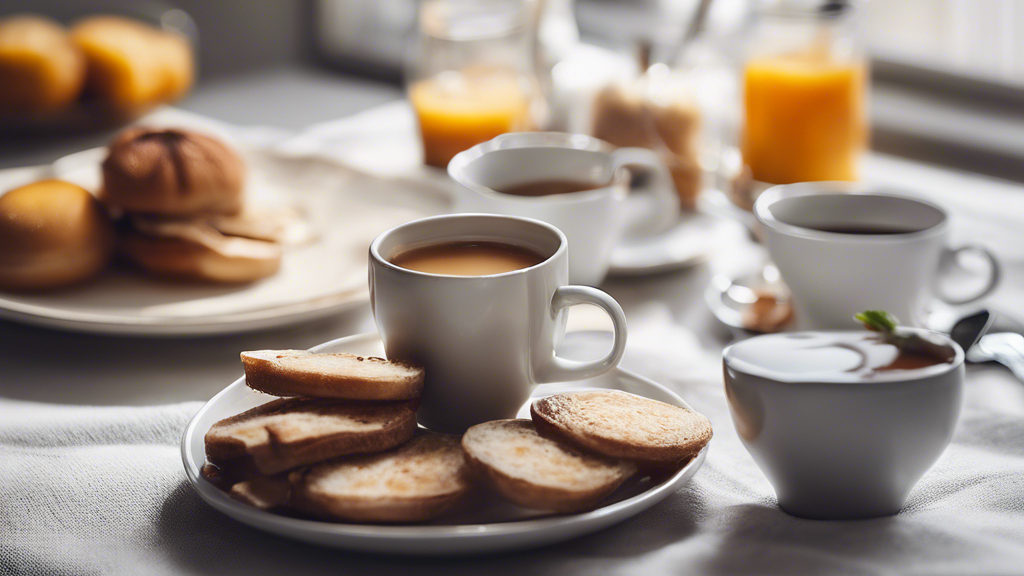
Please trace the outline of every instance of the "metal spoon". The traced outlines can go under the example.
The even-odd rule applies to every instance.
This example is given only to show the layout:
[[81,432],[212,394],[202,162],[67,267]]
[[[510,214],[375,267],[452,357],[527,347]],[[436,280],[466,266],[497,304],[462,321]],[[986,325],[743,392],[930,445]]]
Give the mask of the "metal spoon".
[[987,309],[960,319],[953,325],[949,332],[950,338],[953,340],[968,354],[971,350],[985,334],[996,318]]
[[982,311],[961,319],[953,327],[950,332],[950,337],[964,349],[967,361],[974,362],[995,361],[1009,368],[1019,380],[1024,381],[1024,335],[1008,332],[985,334],[996,318],[989,311]]

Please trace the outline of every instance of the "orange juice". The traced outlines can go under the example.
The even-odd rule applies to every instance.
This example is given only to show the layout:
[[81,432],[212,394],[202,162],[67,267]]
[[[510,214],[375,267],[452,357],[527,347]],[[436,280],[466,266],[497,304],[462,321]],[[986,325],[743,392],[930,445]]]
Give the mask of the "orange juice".
[[838,63],[821,56],[806,55],[802,56],[784,56],[751,60],[746,64],[744,79],[745,124],[742,143],[744,159],[751,169],[755,179],[775,184],[830,180],[857,180],[859,159],[867,144],[866,92],[867,68],[863,62]]
[[529,97],[518,75],[507,71],[470,70],[461,72],[446,72],[432,78],[416,82],[409,88],[409,98],[418,117],[426,164],[444,168],[455,154],[503,133],[529,129]]

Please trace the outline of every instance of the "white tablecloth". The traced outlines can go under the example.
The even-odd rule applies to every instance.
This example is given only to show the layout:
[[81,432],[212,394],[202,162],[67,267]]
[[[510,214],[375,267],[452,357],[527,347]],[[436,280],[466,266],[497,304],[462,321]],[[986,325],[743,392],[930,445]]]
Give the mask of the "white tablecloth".
[[64,575],[103,574],[327,574],[350,573],[446,575],[462,572],[497,574],[814,574],[1007,574],[1024,572],[1024,386],[988,368],[971,368],[962,422],[951,447],[913,492],[905,510],[895,517],[853,522],[823,522],[792,518],[777,509],[771,487],[740,444],[727,412],[716,353],[700,352],[693,333],[672,325],[666,308],[651,304],[635,313],[625,366],[671,387],[712,420],[715,432],[707,460],[690,485],[647,512],[603,532],[549,548],[494,557],[445,560],[368,556],[307,546],[256,531],[224,517],[201,502],[185,482],[178,446],[182,428],[201,404],[195,402],[151,407],[78,407],[0,400],[0,574]]
[[[965,411],[951,447],[914,490],[905,510],[895,517],[855,522],[822,522],[791,518],[776,508],[772,489],[738,441],[725,406],[718,356],[721,345],[700,303],[699,289],[711,273],[706,269],[639,280],[612,280],[606,287],[623,305],[631,324],[625,366],[674,389],[713,421],[715,434],[707,461],[689,486],[643,514],[603,532],[549,548],[494,557],[449,560],[367,556],[298,544],[242,526],[204,505],[186,484],[177,445],[182,429],[201,404],[192,402],[146,407],[83,407],[0,398],[0,575],[169,574],[433,574],[474,573],[529,575],[622,574],[1024,574],[1024,385],[997,366],[971,366],[968,371]],[[122,341],[50,334],[0,323],[0,342],[23,357],[5,359],[7,370],[0,370],[0,389],[18,398],[69,398],[92,404],[133,404],[136,398],[207,398],[236,372],[238,349],[310,345],[340,335],[324,324],[289,331],[199,342]],[[980,242],[997,251],[1007,268],[993,302],[1020,314],[1024,300],[1024,191],[1017,185],[963,175],[877,155],[868,161],[868,178],[925,192],[953,209],[955,240]],[[334,125],[314,131],[315,138],[295,139],[289,144],[296,153],[311,147],[355,154],[369,147],[365,135],[353,138]],[[354,119],[356,133],[402,113],[400,105]],[[695,335],[681,325],[699,328],[702,349]]]

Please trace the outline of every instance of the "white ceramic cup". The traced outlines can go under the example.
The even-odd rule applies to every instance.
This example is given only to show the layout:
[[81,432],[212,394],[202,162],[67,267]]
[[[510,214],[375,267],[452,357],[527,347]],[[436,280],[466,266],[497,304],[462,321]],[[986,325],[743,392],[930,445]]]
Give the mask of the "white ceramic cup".
[[[950,304],[964,304],[984,297],[996,287],[1000,276],[998,262],[990,252],[978,246],[947,247],[949,232],[949,215],[943,208],[931,202],[908,194],[842,182],[814,182],[771,187],[759,197],[754,206],[754,213],[763,228],[765,243],[792,295],[799,325],[803,328],[857,328],[853,315],[864,310],[884,310],[894,314],[905,325],[922,326],[929,303],[936,296]],[[976,252],[989,261],[988,274],[983,286],[970,294],[951,295],[942,286],[957,274],[966,275],[957,263],[960,253]],[[816,228],[888,226],[912,231],[906,233],[869,235],[826,232]]]
[[[624,236],[640,236],[657,234],[671,227],[678,220],[679,200],[669,171],[654,152],[639,148],[614,148],[605,142],[585,135],[535,132],[505,134],[457,154],[447,167],[450,175],[457,183],[456,212],[503,214],[537,219],[554,225],[564,232],[569,242],[569,280],[577,284],[597,285],[606,277],[612,250]],[[511,195],[495,191],[514,185],[545,180],[568,180],[592,183],[599,188],[572,193],[535,197]],[[641,168],[646,176],[644,185],[630,189],[630,166]]]
[[[568,285],[567,240],[554,226],[534,220],[496,215],[466,214],[431,217],[414,221],[381,233],[370,246],[369,281],[372,311],[388,357],[416,361],[426,368],[426,380],[418,414],[419,423],[432,430],[460,433],[473,424],[514,417],[530,395],[533,384],[577,380],[605,373],[620,361],[626,344],[626,320],[619,304],[606,293],[590,287]],[[402,268],[389,261],[404,250],[435,244],[461,241],[487,241],[518,245],[540,253],[545,259],[535,266],[500,274],[468,277],[426,273]],[[603,358],[583,363],[555,355],[564,334],[567,308],[577,304],[591,304],[602,308],[611,317],[614,333],[613,349]]]
[[950,340],[945,340],[957,353],[954,361],[921,378],[903,379],[895,372],[868,382],[831,381],[814,373],[793,374],[786,379],[756,365],[754,348],[780,338],[806,337],[810,348],[815,344],[811,339],[830,333],[803,332],[760,336],[732,345],[723,352],[726,393],[733,421],[743,444],[775,489],[780,508],[795,516],[819,519],[859,519],[895,514],[903,507],[912,488],[942,454],[951,440],[961,410],[964,373],[962,349]]

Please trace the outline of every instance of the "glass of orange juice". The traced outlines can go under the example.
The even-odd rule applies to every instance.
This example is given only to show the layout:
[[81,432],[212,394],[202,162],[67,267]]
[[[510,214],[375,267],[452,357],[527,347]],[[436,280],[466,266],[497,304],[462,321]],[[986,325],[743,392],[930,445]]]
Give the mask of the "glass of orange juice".
[[428,0],[420,6],[419,35],[415,56],[409,71],[408,96],[418,121],[426,165],[444,168],[455,154],[503,133],[533,130],[536,126],[542,104],[533,70],[528,3],[522,0]]
[[767,0],[762,4],[749,55],[743,70],[743,94],[744,124],[741,143],[744,160],[756,180],[776,184],[831,180],[858,180],[860,160],[868,145],[869,131],[867,113],[868,67],[856,25],[854,6],[851,2],[823,2]]

